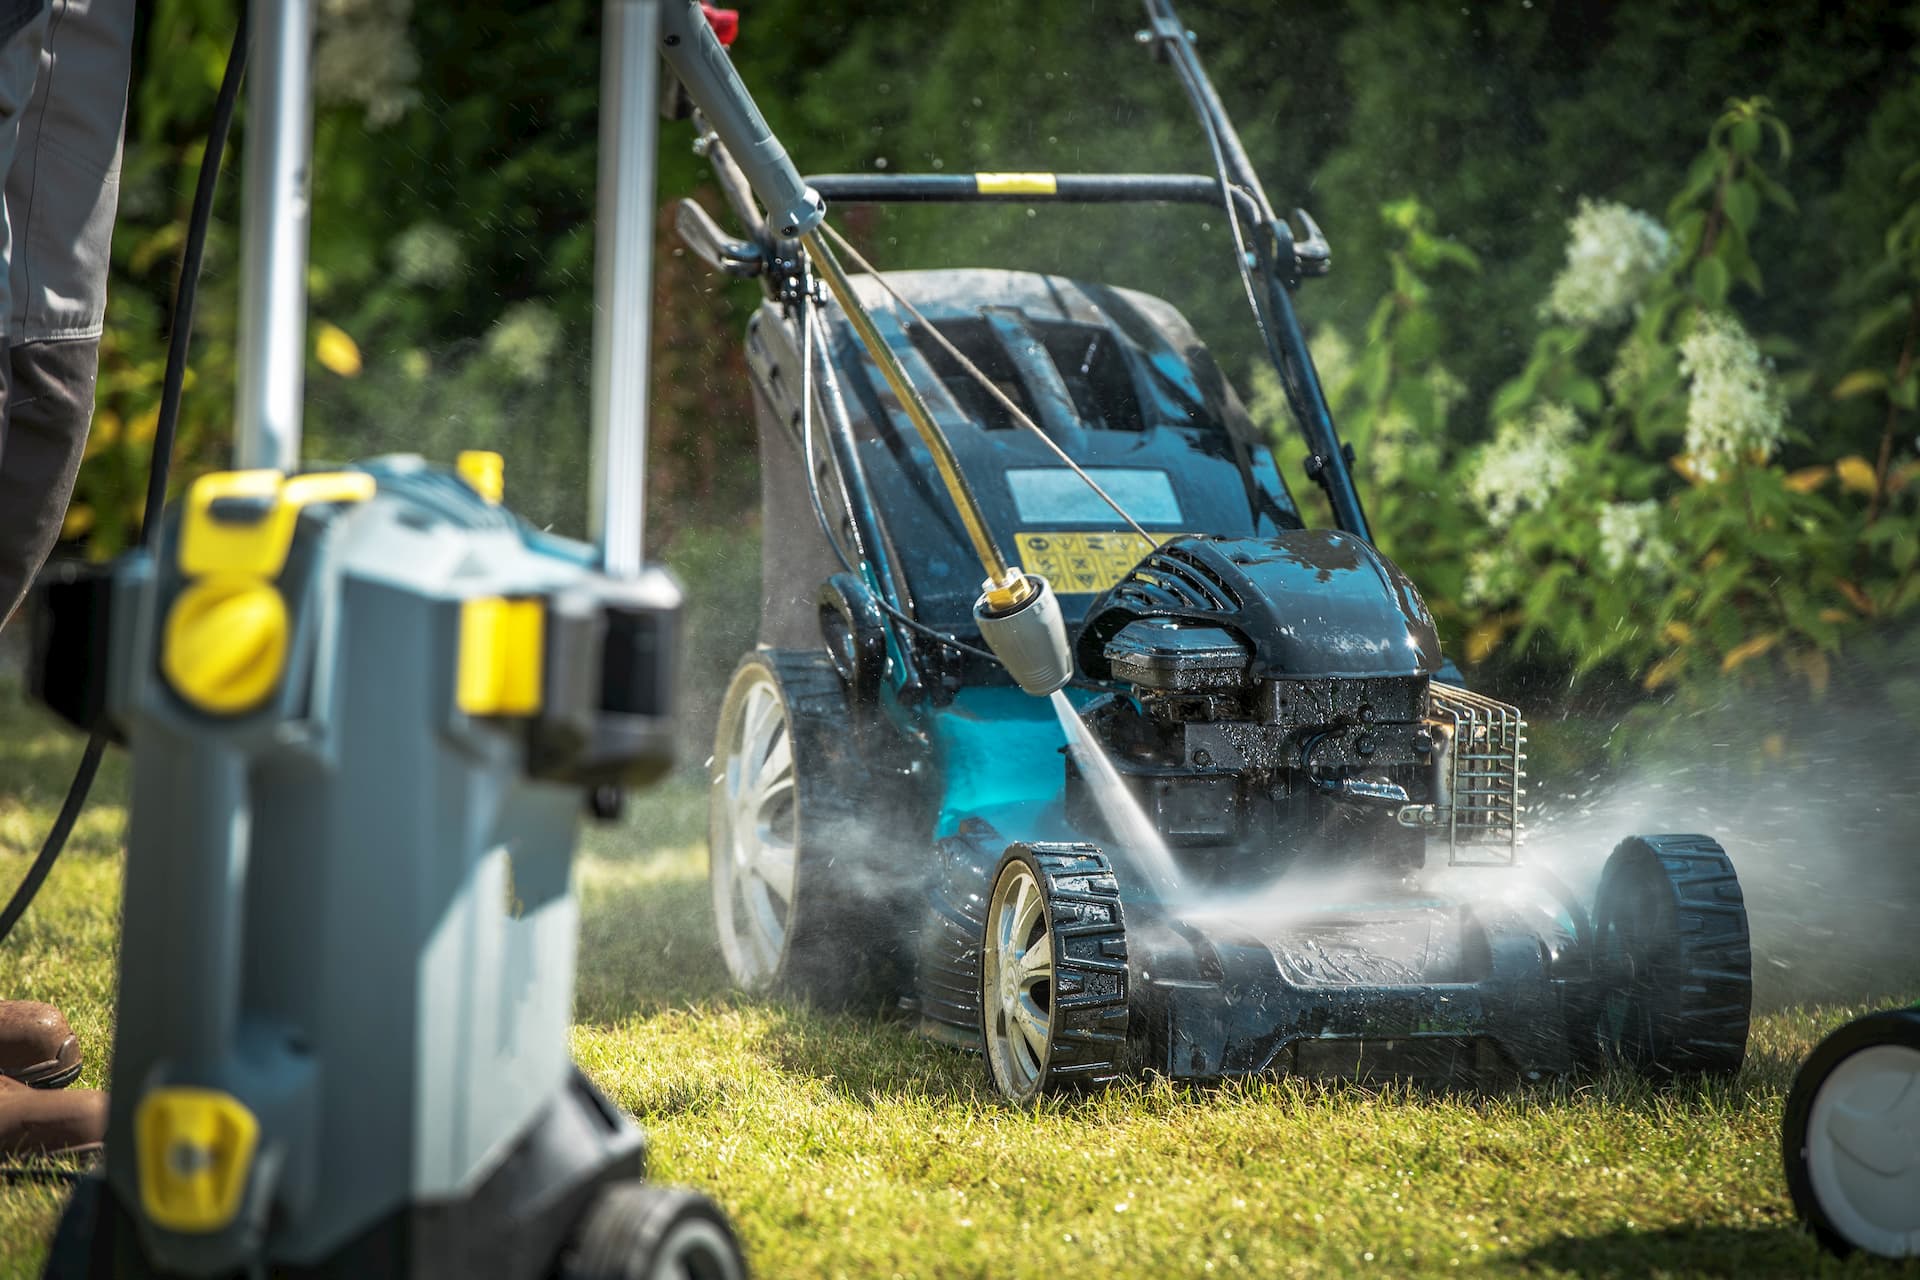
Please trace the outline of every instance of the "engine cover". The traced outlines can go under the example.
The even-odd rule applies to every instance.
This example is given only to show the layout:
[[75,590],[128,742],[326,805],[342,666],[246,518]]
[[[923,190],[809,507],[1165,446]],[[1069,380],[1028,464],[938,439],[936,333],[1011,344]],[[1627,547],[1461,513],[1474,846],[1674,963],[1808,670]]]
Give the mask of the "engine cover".
[[1077,649],[1082,671],[1094,679],[1125,679],[1114,670],[1108,642],[1131,623],[1148,618],[1174,621],[1182,632],[1213,627],[1244,643],[1251,654],[1246,673],[1257,680],[1431,676],[1441,668],[1440,647],[1432,619],[1414,586],[1394,565],[1362,539],[1333,530],[1292,530],[1267,538],[1224,539],[1188,534],[1160,546],[1089,608]]

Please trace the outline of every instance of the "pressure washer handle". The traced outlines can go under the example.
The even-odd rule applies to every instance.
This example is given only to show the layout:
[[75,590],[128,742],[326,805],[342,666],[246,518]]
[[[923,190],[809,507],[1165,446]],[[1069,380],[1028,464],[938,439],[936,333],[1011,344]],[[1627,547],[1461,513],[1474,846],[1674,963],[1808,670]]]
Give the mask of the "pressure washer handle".
[[814,229],[824,218],[824,203],[808,186],[765,121],[696,0],[668,0],[661,19],[661,53],[706,118],[768,212],[769,226],[780,238],[795,239]]

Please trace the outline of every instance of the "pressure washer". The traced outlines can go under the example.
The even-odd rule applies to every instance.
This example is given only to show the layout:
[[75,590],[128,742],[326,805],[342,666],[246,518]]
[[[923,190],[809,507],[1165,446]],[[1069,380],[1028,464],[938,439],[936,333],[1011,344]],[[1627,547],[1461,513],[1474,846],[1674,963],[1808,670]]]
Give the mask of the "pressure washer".
[[[873,173],[800,177],[736,119],[698,117],[698,143],[743,234],[731,234],[692,200],[677,207],[679,234],[715,272],[759,281],[765,296],[745,330],[762,468],[763,586],[756,648],[742,658],[721,710],[711,770],[710,873],[716,927],[736,985],[839,1005],[903,1006],[927,1034],[984,1054],[994,1087],[1017,1102],[1142,1071],[1201,1080],[1271,1072],[1480,1080],[1539,1077],[1614,1063],[1656,1075],[1738,1070],[1748,1034],[1752,957],[1740,884],[1725,851],[1706,835],[1635,835],[1617,846],[1591,904],[1523,856],[1525,725],[1520,711],[1462,680],[1411,577],[1378,551],[1294,308],[1294,292],[1332,264],[1326,237],[1304,211],[1276,212],[1172,5],[1151,0],[1137,43],[1170,67],[1193,105],[1212,166],[1203,174]],[[818,217],[818,198],[837,203],[1014,204],[1036,214],[1079,203],[1194,204],[1221,214],[1233,240],[1233,273],[1306,447],[1305,473],[1327,496],[1333,527],[1308,528],[1265,439],[1217,362],[1173,304],[1133,289],[1032,272],[966,269],[879,272]]]
[[1822,1039],[1798,1070],[1784,1109],[1782,1147],[1787,1183],[1794,1207],[1825,1248],[1843,1257],[1856,1251],[1896,1259],[1920,1257],[1920,1005],[1856,1017]]
[[[644,1184],[645,1138],[571,1063],[568,1046],[578,915],[570,874],[574,834],[583,811],[610,818],[622,789],[649,784],[668,767],[680,587],[642,554],[652,204],[660,57],[682,62],[701,11],[683,0],[608,0],[603,35],[590,544],[545,534],[510,513],[497,454],[464,453],[453,468],[398,454],[322,471],[301,468],[312,6],[259,0],[252,5],[235,470],[199,477],[141,547],[96,571],[61,576],[44,590],[34,658],[36,692],[74,725],[130,748],[132,785],[110,1117],[104,1172],[78,1182],[46,1262],[48,1276],[740,1276],[745,1268],[729,1224],[707,1198]],[[190,307],[176,307],[171,393],[177,400]],[[201,239],[220,147],[214,138],[195,211]],[[217,117],[230,111],[240,43]]]

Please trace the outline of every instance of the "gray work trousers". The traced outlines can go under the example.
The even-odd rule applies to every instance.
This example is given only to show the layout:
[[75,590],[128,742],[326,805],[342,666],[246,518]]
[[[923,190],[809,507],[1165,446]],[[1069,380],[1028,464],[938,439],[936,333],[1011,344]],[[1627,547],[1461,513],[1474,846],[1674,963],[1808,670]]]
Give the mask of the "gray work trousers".
[[0,360],[0,627],[11,618],[60,534],[92,417],[131,54],[135,0],[0,0],[0,175],[4,175],[4,209],[0,211],[0,329],[5,358]]

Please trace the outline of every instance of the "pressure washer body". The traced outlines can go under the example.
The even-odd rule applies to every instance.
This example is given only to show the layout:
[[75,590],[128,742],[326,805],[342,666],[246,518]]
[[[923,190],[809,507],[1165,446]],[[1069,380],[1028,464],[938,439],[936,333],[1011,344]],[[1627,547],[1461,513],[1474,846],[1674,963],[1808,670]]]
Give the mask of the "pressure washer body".
[[572,1067],[568,1047],[578,915],[570,877],[573,836],[591,791],[648,782],[670,763],[671,654],[680,592],[662,570],[620,581],[596,573],[592,548],[535,533],[464,478],[408,457],[325,474],[221,473],[196,481],[159,546],[51,590],[43,694],[81,724],[120,736],[132,750],[132,798],[106,1180],[63,1223],[50,1275],[225,1274],[263,1265],[319,1275],[544,1275],[598,1185],[643,1173],[642,1135]]
[[[1464,686],[1412,577],[1376,548],[1291,301],[1295,286],[1327,269],[1328,247],[1309,217],[1274,214],[1167,0],[1151,0],[1141,42],[1176,66],[1212,141],[1218,174],[822,174],[809,182],[829,202],[1017,203],[1034,215],[1077,203],[1201,203],[1230,223],[1240,276],[1336,527],[1308,529],[1271,449],[1206,346],[1171,303],[1137,291],[1046,274],[975,269],[873,272],[843,282],[831,260],[819,263],[831,299],[732,181],[721,138],[706,150],[750,238],[730,241],[698,206],[682,202],[680,232],[717,271],[761,278],[768,294],[746,333],[762,460],[763,576],[758,648],[742,659],[722,709],[712,768],[712,890],[721,945],[736,982],[833,1004],[900,1003],[930,1035],[985,1054],[995,1086],[1015,1101],[1142,1071],[1201,1080],[1269,1072],[1493,1081],[1561,1074],[1611,1060],[1655,1075],[1734,1072],[1745,1054],[1751,963],[1744,903],[1728,856],[1705,835],[1632,836],[1617,847],[1591,903],[1522,855],[1526,729],[1519,709]],[[1073,659],[1065,713],[1034,694],[1061,688],[1040,626],[1009,638],[976,602],[981,563],[1006,548],[1015,571],[1047,584]]]

